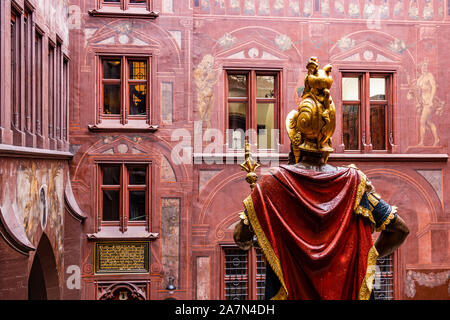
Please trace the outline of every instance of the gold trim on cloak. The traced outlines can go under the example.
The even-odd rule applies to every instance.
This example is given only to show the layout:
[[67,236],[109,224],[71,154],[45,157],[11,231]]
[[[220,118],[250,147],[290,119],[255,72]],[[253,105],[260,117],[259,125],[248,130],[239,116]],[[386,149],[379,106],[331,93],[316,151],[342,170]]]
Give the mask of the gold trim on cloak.
[[358,300],[369,300],[372,292],[374,279],[375,279],[375,275],[377,259],[379,255],[374,245],[373,245],[368,253],[367,262],[366,274],[363,280],[359,291]]
[[276,295],[270,299],[273,300],[287,300],[288,292],[285,284],[280,262],[266,236],[260,224],[255,211],[252,200],[251,195],[244,200],[244,205],[247,210],[247,215],[250,221],[252,227],[257,238],[259,244],[264,253],[264,255],[269,263],[272,269],[275,273],[282,284],[280,289]]
[[[358,296],[358,300],[369,300],[373,288],[373,284],[375,276],[376,266],[378,255],[379,255],[374,245],[373,245],[369,251],[367,257],[367,262],[366,273],[364,278],[361,284]],[[362,171],[355,167],[353,167],[359,174],[360,178],[360,182],[357,189],[357,193],[354,206],[354,211],[356,214],[360,214],[368,218],[375,226],[375,222],[371,212],[369,210],[365,211],[363,207],[360,204],[366,188],[367,181],[367,177]]]

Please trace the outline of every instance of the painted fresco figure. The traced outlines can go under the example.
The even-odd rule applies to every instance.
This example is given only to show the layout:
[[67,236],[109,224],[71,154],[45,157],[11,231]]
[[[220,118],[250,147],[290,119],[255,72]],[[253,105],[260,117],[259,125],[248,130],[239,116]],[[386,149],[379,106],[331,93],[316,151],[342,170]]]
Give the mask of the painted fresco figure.
[[[327,164],[328,155],[334,149],[321,147],[321,136],[326,122],[322,116],[331,97],[322,89],[330,90],[330,79],[324,82],[309,81],[321,75],[331,77],[330,71],[318,70],[318,61],[313,57],[308,64],[304,97],[297,109],[290,112],[286,121],[288,134],[291,140],[291,151],[289,164],[273,168],[256,183],[257,177],[255,171],[258,165],[246,152],[246,162],[240,166],[248,172],[246,180],[251,184],[252,192],[244,201],[245,211],[239,214],[241,219],[234,229],[234,240],[242,250],[247,250],[257,243],[266,257],[266,299],[291,299],[295,300],[312,299],[369,299],[372,292],[377,258],[386,256],[394,252],[405,240],[409,231],[404,221],[397,213],[397,208],[384,201],[362,171],[354,166],[337,167]],[[375,243],[371,238],[374,231],[381,232]],[[332,126],[334,132],[335,118],[331,118]],[[311,93],[319,96],[312,99]],[[332,137],[328,131],[327,138]]]
[[420,114],[419,125],[419,146],[423,146],[427,127],[431,131],[434,141],[433,146],[437,146],[440,141],[438,135],[436,126],[434,123],[432,118],[435,113],[439,115],[442,111],[443,103],[436,95],[436,84],[435,79],[432,73],[428,71],[428,64],[425,60],[421,65],[421,74],[417,80],[413,83],[411,88],[408,93],[407,97],[409,100],[413,98],[415,99],[417,112]]
[[200,119],[206,122],[206,127],[210,128],[211,122],[210,115],[212,107],[214,103],[214,87],[218,80],[217,74],[213,68],[214,64],[214,57],[210,55],[205,55],[200,63],[194,72],[194,78],[197,88],[197,96],[198,110],[200,114]]

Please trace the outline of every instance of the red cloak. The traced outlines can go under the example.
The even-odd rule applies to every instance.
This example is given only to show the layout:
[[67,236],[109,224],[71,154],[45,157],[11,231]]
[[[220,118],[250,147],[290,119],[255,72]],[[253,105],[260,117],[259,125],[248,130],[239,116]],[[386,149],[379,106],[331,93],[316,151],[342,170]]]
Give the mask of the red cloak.
[[244,202],[249,220],[267,260],[281,282],[281,289],[273,299],[291,299],[295,300],[312,299],[369,299],[371,292],[378,253],[373,245],[371,223],[367,218],[354,212],[360,202],[365,190],[366,180],[364,174],[353,168],[340,168],[331,172],[319,172],[303,169],[293,166],[281,166],[269,175],[263,176],[250,195]]

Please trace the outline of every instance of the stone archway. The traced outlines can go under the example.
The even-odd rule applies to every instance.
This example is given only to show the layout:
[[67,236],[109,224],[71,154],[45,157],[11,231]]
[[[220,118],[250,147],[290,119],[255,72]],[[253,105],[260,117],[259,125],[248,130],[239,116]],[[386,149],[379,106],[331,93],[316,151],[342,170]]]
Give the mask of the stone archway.
[[30,272],[28,282],[28,300],[59,300],[60,296],[58,276],[55,257],[49,240],[47,236],[43,234],[36,251]]

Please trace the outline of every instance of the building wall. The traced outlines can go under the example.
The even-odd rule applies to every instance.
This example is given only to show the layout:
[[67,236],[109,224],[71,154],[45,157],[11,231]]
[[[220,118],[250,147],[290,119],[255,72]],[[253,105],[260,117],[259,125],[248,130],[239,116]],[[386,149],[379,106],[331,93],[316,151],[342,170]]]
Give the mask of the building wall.
[[[322,66],[331,62],[335,81],[332,92],[338,115],[342,114],[340,77],[343,70],[377,70],[394,72],[393,122],[389,152],[377,153],[365,147],[362,153],[344,152],[341,115],[337,119],[337,128],[333,138],[334,153],[330,159],[330,164],[339,165],[354,163],[368,175],[383,198],[399,207],[399,212],[412,231],[406,242],[394,256],[394,294],[397,299],[411,299],[419,297],[447,298],[449,252],[448,239],[448,198],[444,192],[447,181],[447,125],[437,110],[439,104],[445,109],[448,100],[447,87],[440,66],[447,64],[445,56],[448,16],[444,1],[418,1],[417,15],[412,1],[397,1],[402,5],[401,10],[391,2],[386,17],[381,3],[373,7],[379,15],[371,14],[369,1],[320,1],[320,7],[315,10],[316,1],[254,1],[230,2],[222,8],[221,2],[200,2],[194,9],[194,23],[197,38],[193,65],[199,67],[204,56],[211,55],[214,62],[213,68],[220,74],[222,69],[233,67],[280,67],[283,71],[281,120],[296,106],[297,89],[302,85],[306,73],[305,65],[310,56],[317,56]],[[214,297],[219,297],[220,269],[217,245],[230,242],[232,227],[242,206],[241,202],[249,192],[237,165],[218,166],[214,167],[202,164],[194,167],[194,174],[208,187],[198,188],[199,198],[195,200],[197,221],[193,228],[203,231],[195,243],[209,243],[209,246],[195,247],[193,256],[209,256],[213,280],[205,285]],[[428,63],[428,69],[436,83],[436,96],[443,102],[435,101],[428,121],[421,124],[420,119],[425,114],[417,108],[417,101],[424,103],[430,98],[421,91],[413,91],[421,73],[420,67],[424,61]],[[225,111],[224,80],[220,75],[214,90],[216,101],[212,106],[211,121],[214,127],[223,130],[227,127]],[[280,152],[288,153],[289,142],[282,128]],[[421,125],[425,128],[425,145],[419,145]],[[432,138],[430,127],[436,125],[439,142]],[[263,3],[269,3],[268,17],[262,13]],[[330,12],[323,11],[325,2],[330,4]],[[442,294],[431,295],[431,287]],[[207,182],[201,180],[201,176],[208,176]],[[364,143],[371,144],[363,135]],[[360,10],[353,10],[358,3]]]
[[[122,287],[137,291],[140,297],[151,299],[163,299],[168,297],[167,285],[169,275],[176,277],[174,284],[177,288],[177,297],[190,298],[190,272],[181,271],[191,269],[188,259],[190,212],[191,175],[192,169],[190,165],[173,166],[171,152],[174,145],[169,139],[175,128],[192,128],[190,111],[183,104],[189,100],[190,84],[187,76],[190,72],[189,56],[193,53],[186,49],[191,46],[192,28],[192,13],[187,3],[178,3],[172,7],[162,7],[161,2],[154,2],[152,10],[162,12],[156,20],[149,16],[138,18],[132,18],[122,11],[117,18],[91,11],[99,9],[96,1],[71,1],[74,12],[80,11],[80,27],[71,30],[71,46],[72,58],[71,81],[72,85],[70,124],[71,145],[75,153],[71,166],[71,181],[75,196],[82,210],[88,214],[84,231],[97,240],[82,240],[82,299],[103,299],[106,292]],[[101,234],[106,230],[99,220],[98,197],[96,193],[96,163],[112,161],[133,161],[138,160],[151,162],[150,206],[150,219],[144,236],[136,239],[145,240],[150,233],[159,233],[158,238],[151,241],[150,268],[147,274],[126,274],[112,275],[95,273],[94,248],[96,241],[105,240]],[[150,99],[150,111],[143,127],[130,120],[127,124],[111,129],[98,111],[99,83],[98,68],[101,63],[98,57],[108,54],[123,55],[128,53],[132,57],[148,56],[151,70]],[[129,226],[127,234],[120,234],[115,240],[136,240],[135,229]]]
[[[317,56],[321,64],[332,63],[335,82],[332,91],[338,115],[342,114],[341,89],[341,72],[376,70],[394,73],[392,111],[388,152],[372,152],[368,135],[363,137],[361,152],[347,152],[343,148],[342,117],[338,116],[333,142],[336,151],[330,158],[330,164],[339,165],[354,163],[366,173],[385,200],[399,207],[399,213],[410,227],[411,233],[406,242],[394,256],[394,294],[397,299],[448,298],[449,242],[448,149],[448,122],[444,116],[449,98],[445,76],[448,49],[449,21],[447,1],[389,1],[387,9],[381,2],[372,7],[369,1],[296,1],[292,0],[192,1],[153,0],[144,16],[129,12],[112,12],[99,7],[96,0],[83,1],[71,0],[70,13],[75,25],[70,32],[71,72],[70,119],[70,143],[74,156],[70,164],[71,182],[78,205],[88,216],[83,228],[81,258],[82,286],[81,299],[99,299],[118,287],[126,287],[145,299],[217,299],[223,297],[223,266],[221,245],[232,244],[232,230],[249,189],[239,165],[242,155],[229,155],[223,145],[214,149],[207,145],[212,140],[203,135],[208,127],[223,133],[227,127],[224,69],[259,68],[280,70],[281,84],[280,123],[295,107],[306,71],[305,65],[310,56]],[[104,229],[99,221],[97,162],[151,160],[150,220],[145,235],[159,233],[151,242],[150,271],[144,274],[95,274],[94,248],[96,241],[112,238],[101,234]],[[144,124],[122,124],[115,127],[102,120],[99,107],[100,85],[99,57],[107,54],[151,57],[150,111]],[[436,82],[436,98],[429,118],[419,107],[430,99],[414,86],[422,74],[422,62],[427,62],[429,71]],[[270,159],[286,162],[290,144],[285,129],[281,124],[279,155]],[[180,140],[198,143],[203,136],[203,147],[180,151]],[[176,289],[173,293],[166,289],[172,275]],[[425,133],[424,145],[419,145],[421,126]],[[117,235],[115,240],[129,240],[131,236]],[[437,129],[438,142],[432,134],[433,123]],[[262,167],[278,164],[273,161]],[[204,128],[198,128],[200,118]],[[156,18],[152,11],[160,11]]]
[[[42,1],[13,1],[7,0],[0,3],[1,40],[0,49],[1,72],[0,115],[0,232],[2,236],[0,243],[0,261],[2,265],[0,273],[0,299],[28,299],[36,283],[34,269],[37,264],[42,271],[38,277],[43,275],[47,298],[54,299],[65,298],[64,292],[66,275],[66,253],[72,250],[81,250],[75,247],[66,251],[65,242],[71,233],[65,234],[65,225],[73,219],[68,212],[67,197],[71,193],[69,175],[69,160],[73,157],[69,151],[68,134],[68,95],[67,70],[69,54],[69,28],[65,13],[69,2],[52,0]],[[15,17],[16,59],[13,55],[12,16]],[[74,227],[72,232],[80,232],[80,220]],[[54,47],[53,61],[49,57],[49,47]],[[73,197],[69,197],[69,202],[73,204]],[[71,261],[76,265],[80,265],[79,261]],[[48,80],[54,78],[52,83]]]

